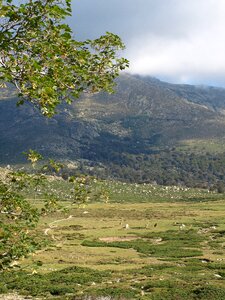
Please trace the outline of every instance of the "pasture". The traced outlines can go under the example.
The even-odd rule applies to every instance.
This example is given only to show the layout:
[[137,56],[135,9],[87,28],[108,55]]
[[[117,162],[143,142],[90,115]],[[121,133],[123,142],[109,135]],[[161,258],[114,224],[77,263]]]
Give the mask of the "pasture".
[[[119,299],[190,300],[205,299],[221,300],[225,299],[225,206],[224,195],[213,193],[206,190],[189,189],[180,187],[165,187],[154,185],[147,185],[128,184],[109,181],[96,183],[95,190],[103,189],[107,191],[107,201],[96,199],[87,204],[73,205],[68,199],[60,203],[67,208],[66,212],[60,212],[42,218],[38,228],[39,238],[45,241],[45,246],[19,262],[17,267],[1,275],[0,292],[4,293],[16,291],[20,294],[47,299]],[[41,200],[36,199],[37,205],[41,205]]]

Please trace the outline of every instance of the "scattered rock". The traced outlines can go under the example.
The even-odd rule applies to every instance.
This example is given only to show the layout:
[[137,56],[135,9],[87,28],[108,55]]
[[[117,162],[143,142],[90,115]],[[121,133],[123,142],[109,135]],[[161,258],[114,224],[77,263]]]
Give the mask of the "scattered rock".
[[127,225],[126,223],[125,228],[127,230],[130,228],[128,223]]

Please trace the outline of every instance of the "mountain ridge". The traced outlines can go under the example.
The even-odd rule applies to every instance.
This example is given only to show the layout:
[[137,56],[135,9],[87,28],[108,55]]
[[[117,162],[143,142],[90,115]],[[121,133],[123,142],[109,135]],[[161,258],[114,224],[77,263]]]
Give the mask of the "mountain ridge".
[[[0,128],[2,129],[0,137],[3,142],[5,138],[9,138],[8,131],[16,139],[19,134],[22,144],[23,142],[29,146],[33,146],[39,138],[40,134],[49,135],[54,134],[77,140],[83,143],[82,139],[86,140],[95,138],[103,132],[107,132],[119,137],[140,137],[144,139],[150,139],[156,135],[162,135],[165,146],[169,139],[176,141],[181,139],[224,137],[225,119],[221,108],[225,108],[225,89],[221,89],[213,88],[217,95],[219,89],[219,97],[216,103],[212,104],[215,96],[209,87],[210,93],[205,98],[200,94],[207,91],[207,89],[188,85],[175,85],[163,82],[154,78],[148,77],[133,76],[128,74],[123,74],[116,82],[116,93],[111,95],[104,93],[82,96],[79,100],[74,102],[71,106],[62,106],[56,116],[51,119],[46,119],[42,117],[38,111],[28,104],[17,108],[12,103],[17,101],[15,97],[9,102],[5,99],[0,102],[1,108]],[[29,124],[30,130],[37,129],[36,134],[31,138],[28,130],[25,124]],[[189,92],[192,88],[192,94]],[[207,132],[203,132],[207,128]]]
[[[83,161],[90,166],[98,166],[107,168],[113,165],[123,168],[131,164],[133,169],[142,173],[143,164],[134,168],[132,160],[137,160],[146,155],[152,155],[156,152],[165,151],[178,147],[185,141],[194,140],[202,140],[206,141],[216,139],[225,140],[225,89],[200,87],[187,85],[176,85],[160,81],[154,78],[127,74],[123,74],[116,81],[116,92],[111,95],[105,93],[91,94],[85,94],[70,105],[61,105],[57,115],[50,119],[46,119],[29,103],[16,108],[16,98],[14,94],[10,99],[10,93],[5,91],[0,102],[0,133],[1,145],[0,150],[1,164],[16,163],[24,161],[20,153],[29,149],[34,149],[45,156],[72,162]],[[116,171],[114,171],[112,176],[116,176]]]

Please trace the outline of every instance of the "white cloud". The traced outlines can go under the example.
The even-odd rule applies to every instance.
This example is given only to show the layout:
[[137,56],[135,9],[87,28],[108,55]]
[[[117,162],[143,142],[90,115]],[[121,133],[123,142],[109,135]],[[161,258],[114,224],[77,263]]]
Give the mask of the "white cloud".
[[124,41],[127,49],[124,55],[128,57],[131,65],[130,71],[136,73],[150,75],[176,82],[187,82],[201,84],[210,84],[225,85],[225,0],[121,0],[87,0],[77,1],[73,0],[75,15],[75,19],[71,22],[74,26],[75,32],[79,32],[79,37],[95,37],[107,30],[114,32],[120,35]]
[[205,1],[198,0],[194,1],[188,1],[188,4],[180,5],[176,12],[181,12],[184,16],[184,21],[182,25],[183,34],[176,36],[177,28],[168,24],[172,34],[174,29],[174,34],[166,35],[158,33],[157,35],[152,33],[143,35],[139,38],[135,38],[128,43],[127,53],[131,63],[130,71],[135,73],[144,74],[149,74],[177,82],[190,82],[216,84],[216,83],[225,85],[225,17],[225,1]]

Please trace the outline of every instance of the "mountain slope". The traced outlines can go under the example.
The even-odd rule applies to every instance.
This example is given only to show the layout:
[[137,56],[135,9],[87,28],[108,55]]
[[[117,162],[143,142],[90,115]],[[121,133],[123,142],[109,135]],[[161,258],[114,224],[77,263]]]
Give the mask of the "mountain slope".
[[[150,77],[143,77],[124,74],[117,81],[116,93],[110,95],[103,93],[92,95],[86,94],[69,106],[64,105],[59,108],[59,113],[49,120],[41,116],[38,111],[29,104],[16,108],[16,99],[5,92],[1,94],[0,109],[0,137],[1,141],[0,154],[1,164],[16,163],[23,159],[20,153],[31,148],[36,150],[49,157],[54,157],[69,161],[85,160],[89,167],[97,165],[101,167],[106,166],[112,170],[105,174],[117,176],[119,172],[117,168],[129,166],[138,174],[143,172],[143,164],[136,162],[144,155],[156,155],[166,156],[159,151],[167,151],[176,147],[186,140],[203,140],[207,141],[215,138],[221,140],[225,139],[225,89],[168,84]],[[162,165],[166,168],[166,164]]]
[[[175,86],[160,82],[139,77],[124,75],[118,81],[117,92],[113,95],[100,94],[92,97],[92,101],[85,99],[77,108],[83,119],[89,120],[94,117],[97,120],[108,122],[113,128],[120,124],[122,128],[126,130],[128,136],[132,138],[149,139],[155,141],[155,137],[160,137],[160,142],[166,144],[172,141],[177,141],[182,139],[201,138],[207,138],[217,136],[219,137],[224,136],[224,130],[225,120],[223,114],[206,105],[203,101],[197,103],[191,98],[180,96],[179,85],[176,91]],[[98,105],[102,105],[106,112],[99,110]],[[225,106],[225,90],[223,90],[224,104]],[[201,88],[199,88],[197,93],[201,94]]]

